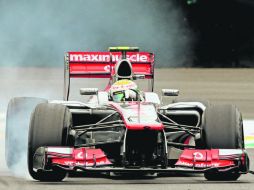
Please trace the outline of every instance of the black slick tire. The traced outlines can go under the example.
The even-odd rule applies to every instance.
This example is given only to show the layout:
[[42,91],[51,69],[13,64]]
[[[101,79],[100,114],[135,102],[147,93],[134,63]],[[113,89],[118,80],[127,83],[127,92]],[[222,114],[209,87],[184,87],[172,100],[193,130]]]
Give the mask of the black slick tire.
[[35,152],[39,147],[46,146],[66,146],[68,139],[68,132],[69,128],[72,124],[72,116],[69,110],[66,106],[59,104],[44,103],[36,106],[31,118],[30,125],[29,133],[28,150],[28,169],[30,174],[33,179],[41,181],[60,181],[64,179],[66,175],[66,172],[61,170],[43,171],[33,171],[33,157]]
[[[244,142],[243,125],[241,113],[239,111],[234,105],[214,105],[205,110],[204,124],[201,135],[206,149],[244,149]],[[240,175],[238,171],[228,172],[216,172],[210,171],[212,172],[206,172],[204,176],[208,180],[215,181],[223,181],[221,180],[230,181],[234,181],[238,179]]]

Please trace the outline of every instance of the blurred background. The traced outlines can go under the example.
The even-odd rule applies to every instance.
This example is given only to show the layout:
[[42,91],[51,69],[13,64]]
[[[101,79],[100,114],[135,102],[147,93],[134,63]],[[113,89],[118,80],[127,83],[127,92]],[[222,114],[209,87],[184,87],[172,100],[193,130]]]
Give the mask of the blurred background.
[[127,0],[77,0],[73,1],[63,0],[45,0],[41,1],[27,0],[12,1],[6,0],[0,0],[0,53],[1,57],[0,66],[9,67],[20,66],[58,67],[63,65],[63,53],[69,51],[106,51],[109,46],[137,46],[146,51],[152,51],[156,53],[157,67],[254,67],[254,0]]
[[252,0],[179,0],[179,2],[183,8],[185,18],[187,19],[188,25],[194,36],[193,53],[192,62],[193,66],[210,67],[254,67],[254,1]]

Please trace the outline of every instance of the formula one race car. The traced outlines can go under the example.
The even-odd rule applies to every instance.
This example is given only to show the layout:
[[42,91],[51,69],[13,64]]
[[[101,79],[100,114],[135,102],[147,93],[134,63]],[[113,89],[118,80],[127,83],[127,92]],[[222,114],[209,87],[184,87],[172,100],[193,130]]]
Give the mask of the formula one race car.
[[[206,180],[237,180],[241,174],[249,173],[249,159],[244,147],[243,124],[241,114],[234,105],[211,105],[208,101],[194,100],[184,100],[176,99],[168,105],[161,105],[161,99],[153,92],[154,84],[154,54],[149,52],[139,52],[139,48],[131,47],[113,47],[107,52],[67,52],[65,58],[64,101],[49,101],[39,98],[13,98],[8,105],[6,137],[6,156],[7,164],[11,169],[17,162],[17,155],[22,146],[22,131],[27,129],[30,121],[28,140],[28,170],[33,179],[43,181],[60,181],[64,179],[67,173],[83,172],[87,174],[92,173],[111,173],[119,175],[129,173],[144,175],[166,173],[204,173]],[[75,101],[69,101],[70,83],[70,78],[109,78],[108,86],[102,92],[95,88],[81,88],[79,94],[91,96],[87,102]],[[140,79],[149,81],[149,91],[141,91],[134,81]],[[177,96],[179,91],[175,89],[162,89],[162,96]]]

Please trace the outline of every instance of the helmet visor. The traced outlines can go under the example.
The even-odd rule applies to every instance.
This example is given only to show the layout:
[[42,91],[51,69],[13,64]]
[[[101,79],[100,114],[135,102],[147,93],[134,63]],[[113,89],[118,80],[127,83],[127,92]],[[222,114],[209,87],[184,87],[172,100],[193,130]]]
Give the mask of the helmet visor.
[[118,102],[119,102],[123,101],[124,97],[124,92],[122,91],[118,91],[113,93],[113,98],[112,96],[113,100],[113,101]]

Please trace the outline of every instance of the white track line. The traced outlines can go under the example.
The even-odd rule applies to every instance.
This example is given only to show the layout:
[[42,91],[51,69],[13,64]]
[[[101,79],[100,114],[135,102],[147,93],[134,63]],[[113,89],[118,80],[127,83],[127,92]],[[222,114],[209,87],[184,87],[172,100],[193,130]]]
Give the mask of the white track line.
[[253,134],[254,136],[254,120],[244,120],[243,122],[245,135],[248,135]]
[[243,123],[244,127],[245,143],[246,147],[249,148],[254,148],[254,120],[244,120]]

